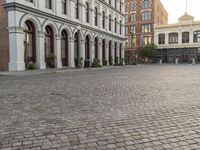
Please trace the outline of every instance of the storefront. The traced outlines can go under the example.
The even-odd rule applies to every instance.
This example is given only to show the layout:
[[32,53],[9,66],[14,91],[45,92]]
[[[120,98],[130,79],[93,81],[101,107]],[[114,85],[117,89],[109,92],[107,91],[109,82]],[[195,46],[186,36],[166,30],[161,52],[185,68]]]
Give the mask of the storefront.
[[159,50],[160,52],[160,58],[161,58],[163,63],[170,63],[172,64],[176,62],[176,59],[178,59],[178,63],[192,63],[193,59],[194,59],[196,63],[200,63],[200,52],[198,48],[177,48],[173,49],[163,49]]

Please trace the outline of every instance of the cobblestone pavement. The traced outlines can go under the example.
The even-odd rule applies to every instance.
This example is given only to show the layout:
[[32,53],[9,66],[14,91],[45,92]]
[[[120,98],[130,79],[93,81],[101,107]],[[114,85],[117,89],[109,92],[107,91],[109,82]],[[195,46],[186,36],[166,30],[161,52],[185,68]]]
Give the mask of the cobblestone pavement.
[[99,150],[103,149],[108,150],[153,150],[168,149],[179,150],[200,149],[200,65],[161,65],[138,65],[140,66],[94,70],[73,71],[39,75],[4,76],[0,76],[0,149],[5,150],[38,150],[42,149],[63,150]]

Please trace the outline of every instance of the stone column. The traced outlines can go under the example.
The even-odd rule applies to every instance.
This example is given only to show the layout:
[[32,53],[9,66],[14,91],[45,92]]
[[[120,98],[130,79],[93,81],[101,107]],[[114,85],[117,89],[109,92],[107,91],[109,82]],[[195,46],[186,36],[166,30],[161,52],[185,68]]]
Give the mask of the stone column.
[[55,46],[54,45],[55,49],[56,60],[55,64],[56,62],[56,67],[58,68],[62,68],[61,55],[61,36],[60,35],[56,35]]
[[112,41],[111,51],[111,55],[113,59],[113,64],[115,64],[115,45]]
[[94,53],[95,45],[94,41],[91,41],[90,52],[90,61],[92,64],[94,57]]
[[182,32],[178,32],[178,44],[182,44]]
[[70,38],[69,43],[69,49],[68,54],[69,52],[68,57],[69,63],[69,67],[75,67],[74,56],[74,38]]
[[94,3],[96,2],[93,1],[89,4],[91,4],[90,10],[91,20],[90,20],[92,24],[92,26],[95,26],[95,21],[94,16],[95,18],[95,13],[94,6],[95,8]]
[[106,41],[105,52],[105,59],[107,62],[107,67],[109,64],[109,46],[108,41]]
[[114,18],[112,18],[113,15],[111,13],[111,19],[112,17],[111,21],[112,19],[111,24],[111,32],[114,33],[115,33],[115,23]]
[[83,59],[83,63],[84,63],[85,57],[85,40],[81,40],[81,44],[80,48],[81,46],[80,51],[80,57],[84,58]]
[[[98,58],[100,61],[100,65],[104,64],[102,62],[103,59],[102,56],[102,42],[99,42],[98,47]],[[101,39],[101,41],[102,41],[102,40]]]
[[103,29],[102,22],[103,18],[102,13],[102,6],[100,5],[99,11],[98,15],[99,13],[99,28],[102,29]]
[[167,44],[168,46],[169,42],[169,33],[166,33],[165,36],[165,44]]
[[37,63],[38,69],[46,69],[45,54],[45,49],[44,44],[45,46],[45,36],[43,32],[38,32],[38,38],[37,43],[38,41],[37,46],[37,50],[36,54],[37,58],[35,59],[37,59]]
[[10,56],[9,65],[9,71],[16,71],[25,70],[24,53],[24,33],[22,28],[14,27],[10,27],[9,29],[8,27],[9,33],[9,58]]
[[191,32],[188,34],[190,34],[189,39],[189,43],[193,43],[193,31],[189,31]]
[[67,8],[69,8],[68,13],[70,14],[68,14],[70,19],[75,19],[75,8],[74,10],[75,5],[74,1],[70,0],[68,3],[70,7]]
[[124,59],[123,63],[125,66],[125,55],[124,51],[126,50],[124,50],[125,44],[123,41],[121,51],[122,59]]
[[117,44],[117,50],[116,54],[118,58],[118,64],[120,60],[120,51],[119,53],[120,49],[120,46],[118,42]]
[[[79,21],[82,22],[82,23],[85,22],[85,18],[87,17],[85,15],[86,14],[86,9],[85,9],[85,6],[84,6],[85,4],[84,3],[85,3],[85,1],[81,1],[79,2]],[[83,5],[84,4],[84,5]]]
[[109,31],[109,17],[108,17],[106,12],[105,21],[105,30],[108,31]]

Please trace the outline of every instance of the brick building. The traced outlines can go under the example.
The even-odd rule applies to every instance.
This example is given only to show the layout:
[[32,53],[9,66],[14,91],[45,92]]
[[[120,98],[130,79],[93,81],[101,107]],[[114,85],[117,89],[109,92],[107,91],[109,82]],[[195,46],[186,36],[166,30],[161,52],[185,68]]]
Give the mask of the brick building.
[[168,14],[160,0],[125,0],[125,34],[126,38],[125,47],[126,52],[125,50],[126,63],[131,64],[134,60],[136,57],[136,52],[138,48],[148,43],[153,43],[154,37],[154,26],[157,25],[163,25],[168,24]]
[[9,53],[8,52],[8,29],[7,31],[8,24],[7,13],[2,4],[6,1],[4,0],[0,0],[0,70],[8,70]]

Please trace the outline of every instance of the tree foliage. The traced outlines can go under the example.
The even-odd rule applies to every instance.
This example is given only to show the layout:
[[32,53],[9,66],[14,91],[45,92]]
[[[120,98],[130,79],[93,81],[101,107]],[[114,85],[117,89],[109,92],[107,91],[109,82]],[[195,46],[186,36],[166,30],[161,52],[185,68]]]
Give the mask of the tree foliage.
[[156,45],[152,43],[153,44],[148,44],[144,46],[139,48],[138,53],[139,57],[145,60],[148,59],[146,60],[151,60],[156,57],[158,53],[157,48],[157,46]]

